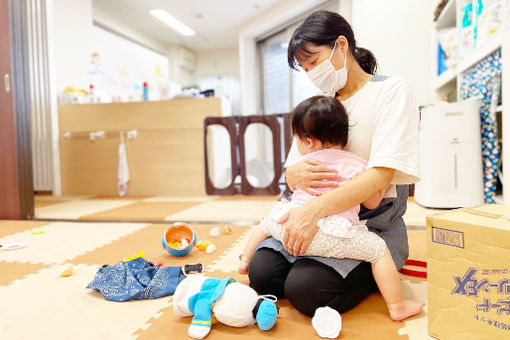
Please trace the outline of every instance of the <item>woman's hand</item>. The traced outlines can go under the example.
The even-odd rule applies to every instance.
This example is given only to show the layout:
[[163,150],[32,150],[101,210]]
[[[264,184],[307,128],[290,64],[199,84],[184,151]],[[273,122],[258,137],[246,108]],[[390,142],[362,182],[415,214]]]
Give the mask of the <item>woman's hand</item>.
[[313,195],[321,195],[321,192],[317,191],[314,187],[335,187],[339,185],[334,179],[338,177],[337,170],[324,166],[320,161],[313,159],[306,159],[286,168],[285,174],[286,180],[293,192],[297,187]]
[[309,206],[305,205],[297,208],[290,209],[287,213],[282,216],[278,222],[280,224],[286,224],[285,227],[282,243],[287,252],[292,255],[295,256],[303,255],[312,241],[318,230],[317,223],[319,218]]

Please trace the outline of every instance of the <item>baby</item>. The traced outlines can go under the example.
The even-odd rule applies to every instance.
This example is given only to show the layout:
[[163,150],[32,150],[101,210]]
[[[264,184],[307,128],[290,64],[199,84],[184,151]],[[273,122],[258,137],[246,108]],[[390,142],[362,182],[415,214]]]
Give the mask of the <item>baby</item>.
[[[390,253],[383,239],[368,230],[366,226],[360,223],[358,215],[361,206],[357,205],[343,212],[322,218],[317,222],[318,230],[304,255],[354,259],[370,262],[374,278],[386,303],[392,320],[399,321],[419,313],[423,308],[424,302],[403,299],[399,275]],[[352,153],[342,150],[347,145],[349,122],[345,109],[341,103],[332,97],[314,96],[300,103],[292,113],[292,128],[302,160],[312,158],[338,171],[337,181],[340,186],[366,170],[367,162]],[[282,242],[285,226],[277,222],[289,209],[303,205],[317,197],[297,187],[290,202],[279,202],[252,232],[244,251],[239,268],[241,274],[247,274],[249,263],[259,243],[271,236]],[[362,203],[367,209],[375,209],[384,197],[384,189]],[[322,193],[334,189],[335,188],[313,188]]]

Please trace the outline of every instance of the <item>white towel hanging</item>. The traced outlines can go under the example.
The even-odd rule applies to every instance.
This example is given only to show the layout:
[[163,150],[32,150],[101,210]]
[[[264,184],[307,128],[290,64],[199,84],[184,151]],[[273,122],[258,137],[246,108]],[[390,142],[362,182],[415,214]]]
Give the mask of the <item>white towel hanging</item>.
[[118,151],[118,165],[117,178],[118,184],[117,182],[118,195],[122,197],[126,195],[127,191],[127,185],[130,179],[127,157],[126,147],[124,141],[124,134],[122,131],[120,134],[120,143]]

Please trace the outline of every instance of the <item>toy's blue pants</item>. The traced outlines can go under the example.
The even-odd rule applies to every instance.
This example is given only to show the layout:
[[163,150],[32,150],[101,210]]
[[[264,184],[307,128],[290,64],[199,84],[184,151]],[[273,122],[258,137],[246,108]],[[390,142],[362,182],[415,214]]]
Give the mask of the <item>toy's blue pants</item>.
[[225,288],[229,283],[237,281],[231,277],[222,280],[217,278],[209,278],[204,281],[199,292],[189,298],[188,305],[190,311],[194,316],[191,324],[206,327],[211,327],[212,315],[212,309],[216,300],[222,295]]

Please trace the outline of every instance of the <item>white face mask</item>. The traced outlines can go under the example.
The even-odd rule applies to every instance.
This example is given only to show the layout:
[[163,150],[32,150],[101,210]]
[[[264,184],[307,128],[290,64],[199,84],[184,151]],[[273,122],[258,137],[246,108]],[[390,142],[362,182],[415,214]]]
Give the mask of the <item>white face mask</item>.
[[310,80],[320,89],[325,92],[329,95],[334,95],[336,92],[344,87],[346,83],[348,74],[346,65],[347,53],[345,54],[344,65],[342,69],[336,70],[331,63],[331,59],[337,45],[336,41],[330,56],[330,57],[319,64],[309,71],[308,70],[307,74]]

